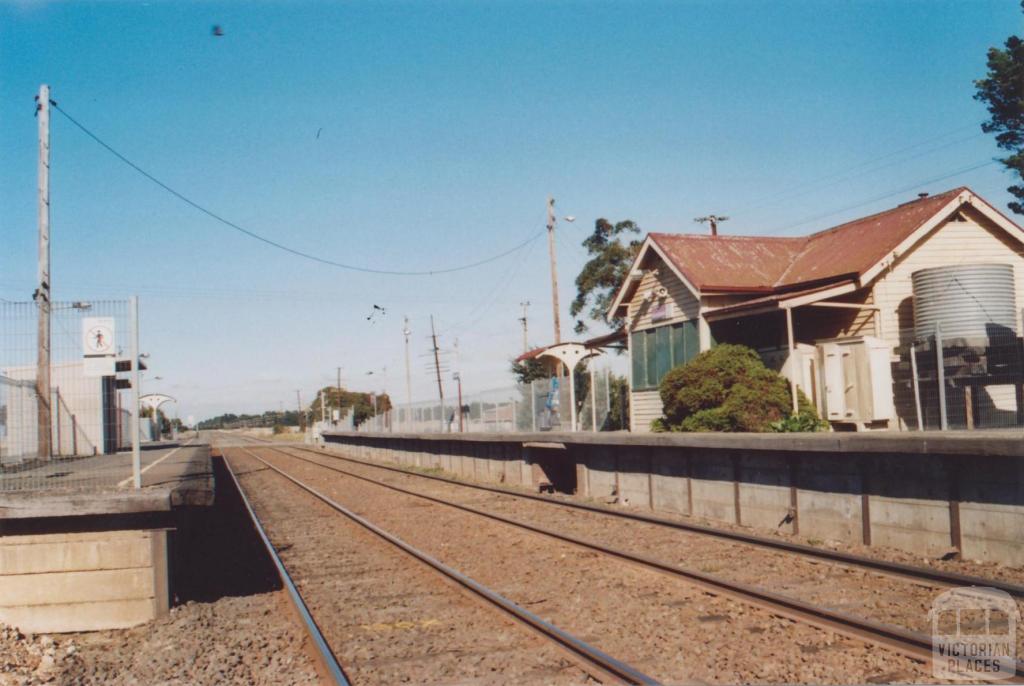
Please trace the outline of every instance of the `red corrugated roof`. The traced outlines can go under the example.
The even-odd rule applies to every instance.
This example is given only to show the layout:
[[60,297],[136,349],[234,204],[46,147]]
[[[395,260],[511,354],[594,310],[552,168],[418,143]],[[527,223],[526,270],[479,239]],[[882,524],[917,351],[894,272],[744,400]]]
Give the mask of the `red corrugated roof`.
[[700,291],[773,292],[817,282],[827,282],[862,274],[876,264],[957,195],[968,189],[962,187],[914,201],[804,237],[795,238],[651,233],[650,237],[687,279]]
[[805,245],[806,238],[770,238],[738,236],[650,233],[651,239],[697,289],[703,291],[770,291],[796,258]]

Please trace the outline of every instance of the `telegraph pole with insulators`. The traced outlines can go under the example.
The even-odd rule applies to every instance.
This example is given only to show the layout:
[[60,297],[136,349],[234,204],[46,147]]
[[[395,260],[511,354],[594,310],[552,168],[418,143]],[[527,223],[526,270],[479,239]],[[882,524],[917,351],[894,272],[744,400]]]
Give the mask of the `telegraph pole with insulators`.
[[528,352],[528,325],[527,310],[530,305],[530,301],[520,302],[522,309],[522,317],[518,320],[522,323],[523,339],[523,353]]
[[557,344],[561,342],[560,333],[560,324],[558,290],[557,269],[557,262],[555,240],[555,231],[556,219],[554,209],[555,199],[549,196],[547,200],[547,225],[552,291],[553,323],[554,329],[554,343]]
[[694,221],[698,223],[708,223],[710,227],[710,236],[718,236],[718,223],[726,221],[730,218],[728,216],[706,215],[708,216],[694,218]]

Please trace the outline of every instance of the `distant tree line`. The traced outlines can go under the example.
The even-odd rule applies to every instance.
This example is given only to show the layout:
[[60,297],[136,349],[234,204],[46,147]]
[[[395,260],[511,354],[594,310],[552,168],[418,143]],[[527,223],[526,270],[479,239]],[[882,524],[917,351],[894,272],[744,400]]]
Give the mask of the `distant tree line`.
[[278,425],[286,425],[295,426],[299,425],[299,414],[297,410],[290,411],[268,411],[261,414],[241,414],[227,413],[198,422],[198,428],[202,430],[271,427]]
[[318,421],[321,416],[321,403],[324,403],[325,413],[330,420],[333,410],[339,410],[343,418],[350,408],[354,408],[355,425],[359,425],[376,414],[382,414],[392,409],[392,403],[388,394],[375,394],[338,389],[335,385],[319,389],[312,403],[304,409],[301,416],[298,410],[282,411],[267,411],[260,414],[241,414],[227,413],[200,421],[197,427],[201,430],[251,428],[271,428],[277,426],[294,426],[305,427],[307,419]]

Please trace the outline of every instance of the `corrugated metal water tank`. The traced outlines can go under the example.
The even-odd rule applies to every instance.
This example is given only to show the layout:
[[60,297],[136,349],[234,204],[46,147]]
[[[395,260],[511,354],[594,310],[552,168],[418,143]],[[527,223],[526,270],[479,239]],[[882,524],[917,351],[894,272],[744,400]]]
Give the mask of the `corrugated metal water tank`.
[[1014,277],[1012,264],[964,264],[921,269],[912,274],[914,301],[914,323],[915,339],[924,340],[934,335],[936,323],[940,323],[942,338],[946,341],[957,339],[981,343],[1016,337],[1017,331]]

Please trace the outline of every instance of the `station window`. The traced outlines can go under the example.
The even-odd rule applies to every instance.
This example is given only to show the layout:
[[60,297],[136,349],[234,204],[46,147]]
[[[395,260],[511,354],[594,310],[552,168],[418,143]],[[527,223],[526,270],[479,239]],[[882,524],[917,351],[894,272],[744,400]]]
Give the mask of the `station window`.
[[652,390],[657,388],[661,380],[669,370],[692,359],[700,352],[698,326],[696,319],[631,333],[630,345],[632,366],[632,390]]

